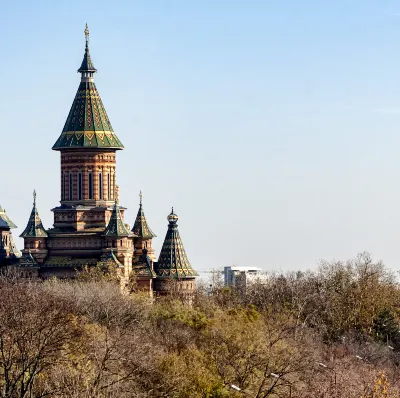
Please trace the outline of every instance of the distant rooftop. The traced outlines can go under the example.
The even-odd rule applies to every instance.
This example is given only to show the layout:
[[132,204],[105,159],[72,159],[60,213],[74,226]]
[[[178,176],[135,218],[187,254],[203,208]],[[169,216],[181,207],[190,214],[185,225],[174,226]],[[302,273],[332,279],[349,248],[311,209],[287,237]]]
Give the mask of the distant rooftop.
[[245,271],[243,272],[250,271],[262,271],[262,269],[258,267],[250,266],[227,266],[223,268],[227,269],[225,270],[240,271]]

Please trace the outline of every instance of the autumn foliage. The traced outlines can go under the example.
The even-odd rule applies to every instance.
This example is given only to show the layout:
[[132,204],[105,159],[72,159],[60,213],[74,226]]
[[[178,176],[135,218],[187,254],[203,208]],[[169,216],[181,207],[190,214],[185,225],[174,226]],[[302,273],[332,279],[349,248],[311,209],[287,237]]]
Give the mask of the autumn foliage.
[[139,292],[122,294],[118,283],[108,276],[90,272],[74,281],[47,280],[43,281],[28,280],[11,273],[0,276],[0,397],[119,397],[205,397],[311,397],[395,398],[400,396],[399,284],[395,277],[383,264],[373,262],[368,254],[364,253],[348,262],[321,262],[316,272],[269,273],[266,281],[241,289],[227,289],[215,277],[211,285],[199,285],[191,306],[171,288],[171,296],[151,300]]

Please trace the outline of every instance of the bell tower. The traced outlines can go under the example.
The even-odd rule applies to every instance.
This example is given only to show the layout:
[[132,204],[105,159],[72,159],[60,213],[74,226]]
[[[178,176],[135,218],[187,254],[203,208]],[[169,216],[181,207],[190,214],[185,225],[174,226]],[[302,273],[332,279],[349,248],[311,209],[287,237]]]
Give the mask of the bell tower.
[[[89,30],[86,24],[85,33],[85,49],[83,59],[78,71],[81,76],[79,86],[62,131],[52,149],[59,152],[61,160],[60,175],[60,205],[52,210],[54,214],[54,228],[47,230],[47,256],[44,260],[43,268],[64,277],[69,275],[81,267],[95,265],[107,249],[108,241],[103,234],[112,217],[115,203],[118,198],[118,187],[116,183],[116,152],[124,148],[113,129],[94,81],[94,76],[97,71],[92,61],[89,49]],[[118,216],[123,224],[125,207],[118,206]],[[130,234],[128,240],[133,239]]]
[[54,209],[54,227],[59,228],[68,227],[78,231],[88,228],[105,227],[109,220],[114,202],[118,193],[118,188],[116,184],[116,151],[124,148],[114,132],[99,94],[94,81],[94,75],[97,71],[91,59],[89,48],[89,30],[86,24],[85,33],[85,51],[82,63],[78,71],[81,75],[81,82],[61,134],[52,149],[61,153],[60,187],[61,191],[61,207]]

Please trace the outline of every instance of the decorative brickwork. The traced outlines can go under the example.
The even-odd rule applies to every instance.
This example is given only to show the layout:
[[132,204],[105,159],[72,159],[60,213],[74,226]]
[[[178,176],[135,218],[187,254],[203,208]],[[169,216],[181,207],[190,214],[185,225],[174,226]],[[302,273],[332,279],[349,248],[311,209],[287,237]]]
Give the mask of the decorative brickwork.
[[[189,262],[176,225],[177,217],[173,212],[168,218],[169,226],[158,263],[156,263],[152,240],[156,236],[150,228],[143,210],[141,193],[139,210],[132,229],[124,221],[125,208],[119,205],[119,189],[116,183],[116,151],[124,148],[114,131],[94,82],[94,75],[97,71],[90,56],[88,41],[89,32],[87,26],[85,30],[86,41],[84,58],[78,71],[81,75],[81,82],[61,134],[52,149],[59,151],[61,159],[60,176],[60,205],[52,209],[54,216],[53,228],[44,229],[36,205],[36,194],[34,198],[34,205],[27,226],[21,235],[24,239],[24,251],[18,265],[29,275],[36,275],[41,278],[55,277],[64,278],[72,278],[84,267],[103,266],[108,269],[112,266],[116,270],[123,288],[143,290],[151,296],[154,290],[159,294],[167,294],[171,286],[170,281],[175,281],[183,293],[189,296],[193,294],[196,274]],[[4,258],[18,255],[9,229],[15,227],[0,207],[0,263]],[[131,284],[134,277],[136,283]]]

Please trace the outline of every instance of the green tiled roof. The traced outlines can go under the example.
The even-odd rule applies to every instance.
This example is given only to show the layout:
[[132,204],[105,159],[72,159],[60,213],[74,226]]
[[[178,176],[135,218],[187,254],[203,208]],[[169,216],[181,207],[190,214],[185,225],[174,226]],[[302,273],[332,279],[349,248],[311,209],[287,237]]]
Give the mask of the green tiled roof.
[[147,277],[154,278],[157,276],[152,267],[152,263],[150,257],[148,256],[148,252],[146,248],[145,248],[139,258],[137,263],[133,264],[133,272],[134,270],[136,276],[141,277]]
[[173,208],[171,213],[168,217],[169,224],[167,233],[160,253],[158,261],[155,266],[155,271],[158,278],[192,278],[198,275],[189,262],[177,227],[178,216],[174,213]]
[[88,42],[86,39],[85,52],[84,57],[81,65],[79,69],[78,70],[79,73],[86,72],[93,72],[93,73],[97,72],[97,69],[95,68],[91,59]]
[[108,224],[105,230],[103,235],[108,236],[114,236],[118,237],[129,236],[133,236],[133,235],[126,226],[123,221],[122,218],[118,204],[115,202],[112,214]]
[[72,148],[100,148],[123,149],[123,146],[114,132],[99,94],[93,79],[93,75],[96,71],[93,65],[89,52],[88,42],[86,42],[85,54],[81,66],[78,71],[82,74],[82,79],[65,124],[61,134],[52,149],[57,150]]
[[111,251],[102,255],[101,258],[100,264],[103,266],[112,266],[123,267],[123,266],[119,260],[118,260],[113,251],[112,249]]
[[27,225],[25,229],[20,236],[21,237],[25,238],[26,237],[47,237],[48,235],[44,227],[43,226],[42,222],[37,210],[36,203],[36,193],[34,190],[34,201],[33,206],[29,220]]
[[42,266],[47,267],[64,267],[71,268],[87,266],[94,266],[99,262],[98,258],[94,258],[90,257],[90,258],[81,257],[59,256],[48,256]]
[[24,267],[37,267],[38,265],[37,263],[31,254],[30,250],[28,253],[23,255],[19,260],[19,266]]
[[7,215],[5,210],[0,206],[0,228],[5,228],[10,229],[17,228],[17,226],[11,221]]
[[142,202],[142,196],[140,192],[140,203],[139,210],[132,229],[132,232],[140,238],[149,239],[157,236],[152,232],[152,231],[148,225],[146,218],[143,211]]

